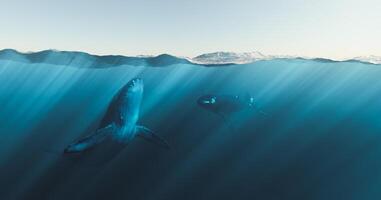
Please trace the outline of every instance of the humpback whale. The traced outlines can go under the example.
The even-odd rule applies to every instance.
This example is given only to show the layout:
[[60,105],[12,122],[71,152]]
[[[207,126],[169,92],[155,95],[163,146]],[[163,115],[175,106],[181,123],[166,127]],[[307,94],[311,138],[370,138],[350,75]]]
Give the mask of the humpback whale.
[[257,107],[252,96],[248,95],[246,95],[243,97],[236,95],[202,95],[197,101],[197,103],[200,107],[215,113],[221,116],[225,119],[227,116],[232,114],[249,108],[253,108],[257,110],[263,115],[267,116],[268,115]]
[[122,87],[112,100],[98,128],[95,132],[67,146],[64,150],[64,154],[75,153],[79,153],[90,149],[106,140],[111,140],[120,145],[128,144],[131,140],[138,136],[166,148],[169,148],[168,143],[163,139],[157,135],[151,130],[143,126],[137,124],[139,116],[140,107],[143,95],[143,79],[135,78]]

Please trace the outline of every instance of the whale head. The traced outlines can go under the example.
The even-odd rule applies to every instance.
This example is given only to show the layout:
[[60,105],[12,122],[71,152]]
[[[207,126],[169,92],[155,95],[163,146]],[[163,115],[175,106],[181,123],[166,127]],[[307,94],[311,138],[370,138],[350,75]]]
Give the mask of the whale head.
[[124,123],[135,123],[138,119],[140,107],[143,97],[143,80],[139,78],[135,78],[131,80],[124,86],[123,87],[118,95],[118,99],[119,99],[117,107],[120,110],[119,113],[123,113],[121,115],[123,119]]
[[119,95],[123,97],[128,99],[139,96],[142,96],[143,92],[143,80],[139,78],[135,78],[131,80],[126,84],[124,85],[120,91]]
[[128,93],[139,93],[143,92],[143,80],[139,78],[135,78],[131,80],[125,85],[125,91]]
[[213,95],[204,95],[199,98],[198,97],[197,103],[200,107],[210,110],[214,110],[216,108],[217,104],[217,97]]

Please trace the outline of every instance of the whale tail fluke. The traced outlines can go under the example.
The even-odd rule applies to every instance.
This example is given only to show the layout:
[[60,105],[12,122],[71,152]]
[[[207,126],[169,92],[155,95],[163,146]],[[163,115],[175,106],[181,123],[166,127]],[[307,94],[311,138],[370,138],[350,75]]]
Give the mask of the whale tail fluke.
[[137,136],[141,137],[146,140],[156,144],[167,149],[170,149],[170,146],[167,141],[163,139],[163,138],[156,134],[151,130],[143,126],[136,126],[135,131]]

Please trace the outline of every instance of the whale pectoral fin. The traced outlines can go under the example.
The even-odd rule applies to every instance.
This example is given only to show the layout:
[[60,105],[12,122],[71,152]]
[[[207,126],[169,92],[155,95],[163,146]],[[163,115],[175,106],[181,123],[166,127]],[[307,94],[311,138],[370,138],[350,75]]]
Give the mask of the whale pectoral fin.
[[136,135],[141,137],[144,139],[154,143],[168,149],[170,149],[170,147],[168,143],[162,138],[156,134],[151,130],[143,126],[136,126],[135,129],[135,133]]
[[81,139],[78,141],[74,143],[69,145],[64,151],[66,153],[78,153],[86,150],[100,143],[106,139],[111,133],[115,131],[115,125],[113,124],[111,124],[105,127],[97,130],[96,131],[96,132],[86,137]]

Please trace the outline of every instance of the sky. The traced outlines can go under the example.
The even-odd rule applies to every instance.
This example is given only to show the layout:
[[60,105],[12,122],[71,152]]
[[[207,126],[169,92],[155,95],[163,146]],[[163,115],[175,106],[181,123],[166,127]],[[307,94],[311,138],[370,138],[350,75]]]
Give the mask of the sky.
[[0,49],[11,48],[24,52],[48,49],[85,51],[90,53],[104,55],[114,54],[127,55],[155,55],[163,53],[168,53],[173,55],[191,57],[204,53],[219,51],[248,52],[259,51],[265,54],[276,55],[294,55],[314,57],[337,58],[348,58],[357,56],[376,55],[381,56],[381,1],[377,0],[32,0],[0,0]]

